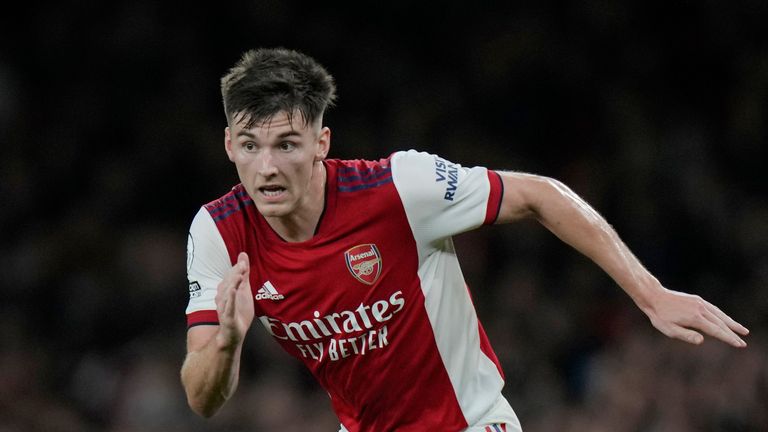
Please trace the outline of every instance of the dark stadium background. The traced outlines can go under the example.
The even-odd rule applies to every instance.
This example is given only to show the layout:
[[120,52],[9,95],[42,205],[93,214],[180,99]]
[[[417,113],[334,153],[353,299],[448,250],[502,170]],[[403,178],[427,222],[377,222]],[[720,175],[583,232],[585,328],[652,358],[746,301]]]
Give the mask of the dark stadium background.
[[240,389],[219,415],[206,422],[187,409],[177,374],[184,355],[185,247],[187,227],[199,205],[223,194],[238,180],[221,147],[224,124],[217,80],[245,49],[264,45],[299,49],[317,58],[337,78],[339,103],[325,118],[333,133],[332,156],[378,158],[408,147],[434,152],[461,164],[532,172],[562,179],[606,216],[641,260],[670,288],[702,295],[752,329],[745,351],[710,341],[697,348],[664,338],[605,275],[534,222],[482,229],[455,239],[481,317],[507,375],[506,394],[527,431],[768,431],[768,289],[768,149],[768,3],[759,0],[682,2],[640,1],[531,2],[526,4],[381,2],[338,8],[323,4],[273,1],[204,3],[140,1],[20,3],[0,16],[0,386],[0,431],[335,431],[337,426],[325,393],[257,327],[248,343]]

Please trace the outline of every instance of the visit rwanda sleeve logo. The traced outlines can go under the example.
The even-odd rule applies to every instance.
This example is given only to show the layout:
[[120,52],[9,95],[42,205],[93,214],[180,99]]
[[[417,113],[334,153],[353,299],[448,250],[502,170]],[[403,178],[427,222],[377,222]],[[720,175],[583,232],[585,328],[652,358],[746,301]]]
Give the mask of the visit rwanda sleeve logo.
[[373,285],[378,279],[380,275],[382,267],[382,261],[380,252],[375,244],[361,244],[348,249],[344,254],[347,267],[351,274],[359,281],[368,285]]

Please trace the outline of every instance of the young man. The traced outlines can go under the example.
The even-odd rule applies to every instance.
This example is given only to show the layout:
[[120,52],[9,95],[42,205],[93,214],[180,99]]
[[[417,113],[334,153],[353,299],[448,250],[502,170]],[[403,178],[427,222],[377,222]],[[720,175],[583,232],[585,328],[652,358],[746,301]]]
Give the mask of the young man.
[[336,97],[332,77],[314,60],[298,52],[280,49],[262,49],[246,53],[221,81],[228,126],[225,130],[225,150],[242,181],[224,196],[202,207],[191,224],[189,243],[188,353],[180,374],[191,408],[204,417],[212,416],[236,390],[244,338],[255,317],[287,352],[302,361],[327,391],[344,431],[521,431],[519,420],[501,393],[504,376],[477,317],[457,261],[450,236],[486,224],[505,223],[532,216],[607,272],[663,334],[699,345],[705,333],[739,348],[747,345],[737,334],[746,335],[748,330],[699,297],[665,289],[635,258],[606,221],[567,187],[556,180],[534,175],[463,167],[434,155],[407,150],[378,161],[327,159],[332,131],[322,125],[323,113]]

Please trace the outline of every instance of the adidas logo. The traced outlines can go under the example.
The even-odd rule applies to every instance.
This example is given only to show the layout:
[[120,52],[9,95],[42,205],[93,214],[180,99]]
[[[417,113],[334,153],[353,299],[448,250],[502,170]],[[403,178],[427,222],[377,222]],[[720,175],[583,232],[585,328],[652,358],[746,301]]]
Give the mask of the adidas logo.
[[255,297],[256,300],[265,300],[267,299],[275,301],[285,299],[284,295],[278,293],[274,286],[267,280],[259,289]]

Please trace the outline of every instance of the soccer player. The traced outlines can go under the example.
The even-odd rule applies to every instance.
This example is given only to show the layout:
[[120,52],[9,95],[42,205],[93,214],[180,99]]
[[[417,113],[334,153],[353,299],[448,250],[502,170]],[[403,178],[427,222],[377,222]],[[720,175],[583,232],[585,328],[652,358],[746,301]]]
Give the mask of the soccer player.
[[377,161],[328,159],[332,133],[323,123],[323,111],[335,101],[335,83],[325,69],[307,55],[284,49],[260,49],[247,52],[222,79],[221,86],[227,122],[224,137],[225,152],[236,167],[241,183],[221,198],[202,206],[192,222],[188,244],[189,304],[187,310],[187,355],[180,373],[189,403],[194,412],[206,417],[214,414],[236,390],[244,339],[255,318],[284,350],[305,364],[330,397],[343,431],[521,431],[519,420],[502,394],[503,374],[474,309],[450,236],[488,224],[504,224],[531,216],[607,272],[663,334],[699,345],[706,334],[739,348],[747,345],[740,337],[749,331],[702,298],[666,289],[639,262],[602,217],[564,184],[543,176],[465,167],[432,154],[404,150]]

